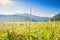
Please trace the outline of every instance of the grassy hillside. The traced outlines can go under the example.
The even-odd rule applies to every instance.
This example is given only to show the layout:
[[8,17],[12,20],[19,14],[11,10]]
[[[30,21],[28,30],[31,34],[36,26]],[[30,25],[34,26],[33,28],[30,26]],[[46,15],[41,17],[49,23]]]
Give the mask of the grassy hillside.
[[60,21],[53,22],[55,21],[51,22],[50,21],[48,22],[0,22],[0,40],[60,40]]
[[51,20],[55,20],[60,21],[60,13],[51,18]]

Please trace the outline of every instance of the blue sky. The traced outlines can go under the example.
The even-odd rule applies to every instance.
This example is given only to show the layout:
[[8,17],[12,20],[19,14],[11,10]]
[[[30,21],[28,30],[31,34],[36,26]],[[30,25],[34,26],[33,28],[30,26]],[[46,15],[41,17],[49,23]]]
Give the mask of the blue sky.
[[8,15],[19,13],[21,14],[24,13],[31,13],[29,12],[30,10],[31,5],[32,7],[32,14],[38,16],[47,17],[51,17],[59,13],[60,13],[60,0],[4,0],[6,1],[2,0],[4,1],[0,0],[0,14],[7,14],[5,15],[9,14]]

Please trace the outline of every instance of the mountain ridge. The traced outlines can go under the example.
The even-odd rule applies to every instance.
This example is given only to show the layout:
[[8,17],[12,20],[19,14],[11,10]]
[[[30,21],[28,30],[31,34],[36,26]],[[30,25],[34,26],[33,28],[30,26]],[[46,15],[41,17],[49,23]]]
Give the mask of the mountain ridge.
[[[0,21],[30,21],[30,16],[30,14],[26,13],[22,14],[16,13],[17,14],[9,15],[0,15]],[[47,17],[41,17],[33,15],[31,15],[32,16],[32,20],[31,21],[38,22],[44,21],[50,19]]]

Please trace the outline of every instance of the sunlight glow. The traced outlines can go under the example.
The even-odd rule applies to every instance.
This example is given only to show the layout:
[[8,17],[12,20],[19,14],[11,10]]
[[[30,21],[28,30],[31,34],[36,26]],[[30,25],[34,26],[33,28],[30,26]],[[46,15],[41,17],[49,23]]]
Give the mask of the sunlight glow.
[[11,3],[11,0],[0,0],[0,4],[4,5],[7,4]]

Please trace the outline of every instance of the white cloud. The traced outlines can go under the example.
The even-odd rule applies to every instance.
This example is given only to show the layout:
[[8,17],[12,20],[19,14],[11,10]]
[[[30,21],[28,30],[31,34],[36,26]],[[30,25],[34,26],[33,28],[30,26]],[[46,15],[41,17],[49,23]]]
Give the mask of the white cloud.
[[0,0],[0,4],[5,5],[11,3],[11,0]]
[[13,3],[2,5],[0,3],[0,14],[11,15],[11,14],[22,13],[28,13],[29,11],[29,7],[28,7],[22,3],[19,3],[15,1],[10,1]]

